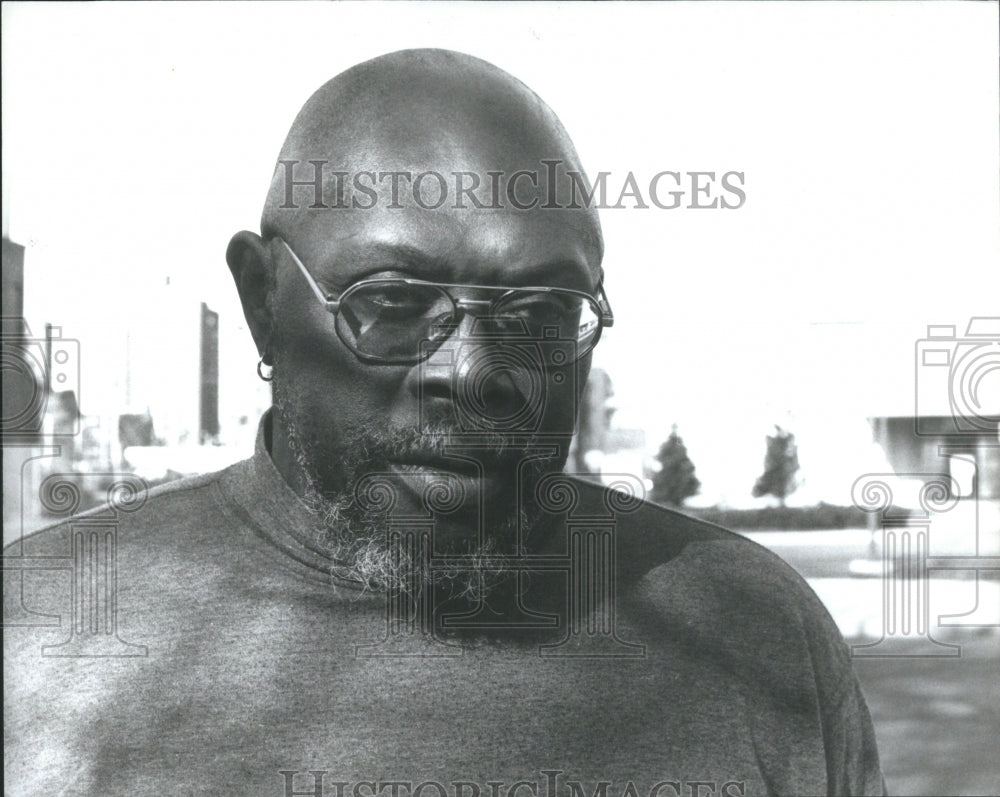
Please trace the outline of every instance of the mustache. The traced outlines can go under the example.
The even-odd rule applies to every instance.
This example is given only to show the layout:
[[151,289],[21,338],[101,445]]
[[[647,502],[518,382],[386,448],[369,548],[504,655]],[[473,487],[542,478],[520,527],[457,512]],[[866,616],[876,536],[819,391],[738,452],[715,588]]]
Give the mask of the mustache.
[[522,458],[526,452],[541,445],[536,435],[511,435],[500,432],[478,433],[471,435],[451,424],[427,424],[420,428],[410,429],[401,428],[390,430],[386,441],[388,445],[386,451],[398,454],[428,453],[438,455],[444,455],[451,449],[458,447],[475,451],[492,458],[503,461],[508,461]]
[[449,453],[459,453],[481,459],[488,469],[509,468],[524,459],[528,454],[541,465],[559,460],[559,447],[551,440],[544,440],[535,433],[511,433],[497,430],[471,433],[463,429],[450,418],[426,421],[422,426],[406,426],[399,424],[369,424],[344,440],[344,448],[362,454],[358,459],[367,467],[382,466],[393,460],[427,457],[446,458]]
[[319,429],[320,417],[303,411],[293,392],[275,380],[275,411],[285,429],[301,472],[318,492],[330,498],[350,496],[367,476],[390,471],[392,463],[427,463],[433,466],[436,459],[447,470],[450,464],[469,469],[469,459],[479,462],[483,472],[495,476],[522,473],[527,477],[563,467],[570,439],[529,431],[499,429],[470,431],[462,426],[453,412],[425,407],[419,423],[393,421],[374,413],[367,413],[349,425],[325,431]]

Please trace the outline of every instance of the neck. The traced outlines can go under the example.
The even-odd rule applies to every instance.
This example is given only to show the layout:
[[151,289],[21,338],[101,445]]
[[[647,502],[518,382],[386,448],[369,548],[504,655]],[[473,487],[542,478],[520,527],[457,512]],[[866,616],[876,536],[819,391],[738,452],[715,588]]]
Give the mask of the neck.
[[288,431],[282,423],[278,414],[273,407],[270,412],[270,421],[265,430],[265,441],[269,453],[276,468],[285,481],[300,498],[305,498],[307,484],[305,476],[300,465]]

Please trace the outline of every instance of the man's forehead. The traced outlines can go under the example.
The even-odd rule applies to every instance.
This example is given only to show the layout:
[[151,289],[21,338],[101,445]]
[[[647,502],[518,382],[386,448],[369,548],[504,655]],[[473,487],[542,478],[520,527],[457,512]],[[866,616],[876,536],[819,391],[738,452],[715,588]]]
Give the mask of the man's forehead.
[[382,271],[396,271],[432,281],[506,285],[542,284],[592,290],[600,276],[601,251],[587,215],[579,210],[541,210],[522,211],[478,209],[425,210],[413,208],[381,208],[368,210],[346,209],[331,217],[315,211],[304,219],[295,238],[297,249],[301,248],[317,278],[340,288],[360,277]]
[[396,244],[412,246],[458,264],[468,261],[545,262],[579,260],[586,270],[598,272],[604,247],[595,208],[580,207],[579,198],[587,196],[590,188],[570,139],[552,110],[521,82],[491,64],[464,54],[437,50],[415,50],[389,54],[349,69],[317,91],[302,109],[289,134],[276,167],[262,223],[263,233],[299,238],[307,231],[311,247],[324,240],[334,244],[378,232]]
[[271,213],[284,224],[295,223],[300,210],[308,217],[314,211],[369,211],[396,210],[433,211],[440,216],[461,210],[463,218],[492,221],[510,211],[521,217],[536,216],[535,211],[562,212],[562,218],[547,218],[547,222],[590,229],[600,239],[600,223],[589,199],[593,192],[572,145],[541,135],[516,137],[493,129],[455,130],[443,119],[431,127],[415,127],[400,139],[394,129],[376,129],[363,136],[351,137],[330,129],[309,143],[283,154],[276,167],[271,190]]

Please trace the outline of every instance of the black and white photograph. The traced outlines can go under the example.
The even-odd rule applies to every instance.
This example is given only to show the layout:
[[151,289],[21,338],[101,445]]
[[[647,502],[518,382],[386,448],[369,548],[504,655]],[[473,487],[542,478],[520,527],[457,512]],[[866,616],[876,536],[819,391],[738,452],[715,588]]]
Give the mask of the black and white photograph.
[[1000,795],[1000,5],[996,2],[400,2],[3,2],[2,7],[2,334],[4,794],[379,797],[748,797],[752,795]]

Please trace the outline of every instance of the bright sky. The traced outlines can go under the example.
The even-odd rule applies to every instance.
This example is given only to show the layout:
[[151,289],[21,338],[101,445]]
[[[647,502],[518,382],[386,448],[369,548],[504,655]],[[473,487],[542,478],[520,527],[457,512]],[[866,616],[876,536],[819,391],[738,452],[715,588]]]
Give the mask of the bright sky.
[[[929,324],[953,324],[960,338],[970,316],[1000,315],[1000,151],[997,3],[633,3],[15,4],[3,5],[3,156],[5,233],[26,247],[25,313],[36,334],[50,321],[81,341],[82,409],[96,413],[125,402],[125,356],[131,352],[130,401],[166,417],[193,381],[197,304],[203,300],[221,315],[223,419],[255,410],[264,395],[254,373],[256,358],[224,261],[225,246],[234,231],[256,227],[277,151],[299,106],[323,81],[358,61],[396,49],[429,45],[462,50],[492,61],[522,79],[551,104],[573,136],[589,173],[606,172],[613,195],[631,171],[642,189],[660,171],[744,172],[746,203],[738,210],[632,208],[604,211],[607,287],[617,318],[595,357],[615,381],[619,425],[646,428],[652,450],[678,422],[708,495],[740,502],[761,465],[764,435],[778,422],[797,432],[804,475],[815,493],[846,504],[852,480],[873,465],[866,415],[911,413],[916,389],[931,412],[947,411],[943,387],[915,373],[914,350]],[[190,334],[175,337],[179,315]]]

